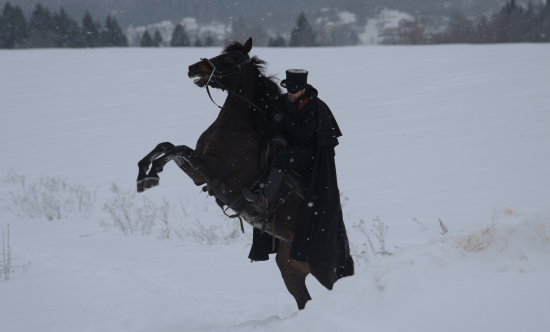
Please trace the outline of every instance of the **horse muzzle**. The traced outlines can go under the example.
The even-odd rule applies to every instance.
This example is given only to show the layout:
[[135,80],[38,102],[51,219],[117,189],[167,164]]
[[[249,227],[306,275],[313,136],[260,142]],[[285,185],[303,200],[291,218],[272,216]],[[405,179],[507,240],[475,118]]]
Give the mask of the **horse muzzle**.
[[192,79],[194,79],[194,84],[195,84],[200,87],[204,87],[208,82],[212,73],[212,71],[205,63],[204,65],[202,61],[189,66],[188,77]]

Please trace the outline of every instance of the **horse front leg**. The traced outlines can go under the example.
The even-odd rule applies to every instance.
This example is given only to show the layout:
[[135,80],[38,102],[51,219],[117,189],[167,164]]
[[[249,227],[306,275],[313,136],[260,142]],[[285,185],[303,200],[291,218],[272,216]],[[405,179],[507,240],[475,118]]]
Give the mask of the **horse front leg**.
[[178,167],[186,173],[193,181],[195,185],[199,186],[207,182],[206,181],[206,180],[201,173],[191,166],[189,162],[184,158],[178,157],[174,157],[174,161],[178,166]]
[[160,157],[154,160],[152,163],[151,169],[144,179],[143,184],[143,189],[149,189],[158,185],[160,180],[158,173],[162,172],[164,167],[169,161],[174,160],[180,168],[186,172],[197,185],[205,183],[207,179],[211,178],[212,174],[213,166],[207,165],[205,158],[189,147],[182,145],[173,148]]
[[138,163],[137,192],[143,192],[146,188],[144,187],[145,183],[145,180],[147,176],[147,171],[152,162],[161,155],[165,153],[175,147],[172,143],[165,142],[159,144],[148,154],[142,159]]

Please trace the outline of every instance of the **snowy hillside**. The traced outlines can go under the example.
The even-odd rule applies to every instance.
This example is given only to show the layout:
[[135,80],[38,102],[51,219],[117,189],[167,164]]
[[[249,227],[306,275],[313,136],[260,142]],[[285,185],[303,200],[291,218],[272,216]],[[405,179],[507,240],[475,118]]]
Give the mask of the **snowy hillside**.
[[[245,225],[245,234],[173,163],[162,172],[160,186],[139,195],[134,194],[138,161],[159,142],[192,145],[217,115],[217,107],[187,77],[187,67],[201,58],[216,56],[221,48],[187,48],[0,51],[0,228],[4,234],[0,248],[0,331],[484,331],[547,331],[549,327],[550,223],[550,45],[512,45],[460,45],[409,47],[360,47],[292,49],[254,48],[251,52],[269,63],[268,71],[282,79],[286,68],[304,68],[310,71],[309,80],[332,109],[344,134],[335,152],[346,225],[356,263],[356,275],[339,281],[329,293],[313,279],[307,279],[313,300],[300,313],[285,286],[274,261],[250,264],[247,258],[252,229]],[[222,104],[224,93],[216,92],[212,97]],[[8,231],[11,262],[6,260],[7,248]]]

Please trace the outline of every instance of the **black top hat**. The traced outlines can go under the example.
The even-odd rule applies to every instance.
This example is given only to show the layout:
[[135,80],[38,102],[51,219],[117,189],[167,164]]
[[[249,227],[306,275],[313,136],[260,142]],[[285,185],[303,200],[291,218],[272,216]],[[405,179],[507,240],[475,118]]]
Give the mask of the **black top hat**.
[[286,71],[286,80],[281,81],[280,85],[285,88],[291,93],[295,93],[307,87],[307,79],[308,71],[301,69],[290,69]]

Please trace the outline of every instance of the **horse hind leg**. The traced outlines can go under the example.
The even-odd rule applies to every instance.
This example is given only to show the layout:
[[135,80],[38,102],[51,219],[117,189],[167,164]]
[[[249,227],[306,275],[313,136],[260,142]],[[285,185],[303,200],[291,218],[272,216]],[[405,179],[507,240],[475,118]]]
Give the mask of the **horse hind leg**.
[[346,261],[344,266],[339,266],[335,268],[327,268],[315,266],[308,264],[311,274],[325,287],[329,290],[332,290],[334,283],[338,280],[344,277],[351,276],[354,274],[354,264],[353,260],[351,256],[349,256]]
[[159,144],[148,154],[142,159],[138,163],[137,189],[138,192],[142,192],[150,187],[146,187],[147,171],[152,162],[161,155],[167,152],[175,147],[172,143],[165,142]]
[[322,267],[314,266],[308,264],[312,275],[326,288],[329,290],[332,290],[334,284],[338,279],[336,271],[334,268],[326,268]]
[[307,289],[305,281],[307,276],[310,272],[307,263],[299,262],[294,260],[289,257],[290,249],[290,244],[285,241],[281,241],[279,247],[276,258],[276,261],[286,286],[288,290],[295,299],[299,309],[301,310],[305,308],[306,302],[312,299]]

